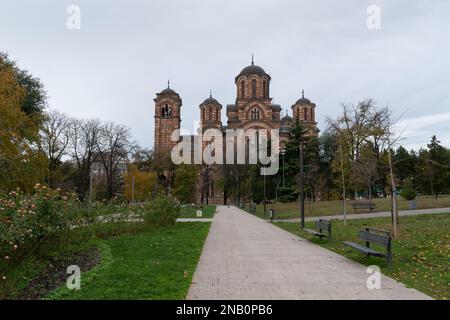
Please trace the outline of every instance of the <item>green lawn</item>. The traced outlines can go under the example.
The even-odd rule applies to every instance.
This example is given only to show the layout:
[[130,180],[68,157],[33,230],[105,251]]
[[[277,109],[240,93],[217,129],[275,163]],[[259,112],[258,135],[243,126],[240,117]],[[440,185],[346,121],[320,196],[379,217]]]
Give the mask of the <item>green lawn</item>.
[[[315,202],[309,201],[305,201],[305,212],[306,216],[314,216],[339,215],[343,213],[342,202],[337,200],[335,201],[319,201]],[[275,210],[276,218],[282,219],[299,218],[300,215],[299,202],[293,202],[291,203],[287,203],[267,204],[267,211],[273,207]],[[442,196],[436,197],[422,196],[417,198],[417,209],[437,208],[450,207],[450,196]],[[386,211],[390,211],[391,204],[390,199],[384,198],[377,198],[372,201],[377,205],[373,212]],[[400,210],[408,210],[408,202],[401,198],[399,198],[398,205]],[[264,217],[263,205],[258,205],[256,211],[257,216]],[[347,213],[353,215],[354,211],[349,204],[353,201],[347,201]],[[357,213],[369,212],[369,210],[358,210]]]
[[[82,274],[82,282],[80,291],[59,290],[48,298],[65,299],[184,299],[190,285],[210,224],[206,223],[177,223],[175,227],[158,229],[133,235],[124,235],[104,240],[99,240],[99,244],[103,247],[102,252],[107,254],[106,260],[85,275]],[[90,280],[83,284],[83,276]]]
[[[425,215],[402,217],[400,221],[401,227],[401,239],[393,241],[393,267],[388,271],[385,259],[374,257],[367,258],[364,254],[345,246],[340,242],[345,240],[358,241],[356,237],[357,231],[364,227],[373,227],[387,230],[391,230],[390,218],[380,218],[348,220],[345,227],[342,220],[332,220],[333,241],[320,240],[301,230],[298,223],[282,222],[274,223],[278,226],[290,232],[310,240],[315,243],[336,252],[365,265],[378,265],[383,273],[407,285],[425,293],[437,299],[450,299],[450,270],[449,266],[450,252],[450,214],[434,214],[432,215]],[[313,228],[314,223],[306,223],[307,228]]]
[[[196,213],[198,209],[192,206],[185,206],[180,209],[180,218],[197,218],[197,217]],[[202,217],[200,218],[213,218],[214,215],[216,211],[216,206],[214,205],[204,205],[202,208]]]

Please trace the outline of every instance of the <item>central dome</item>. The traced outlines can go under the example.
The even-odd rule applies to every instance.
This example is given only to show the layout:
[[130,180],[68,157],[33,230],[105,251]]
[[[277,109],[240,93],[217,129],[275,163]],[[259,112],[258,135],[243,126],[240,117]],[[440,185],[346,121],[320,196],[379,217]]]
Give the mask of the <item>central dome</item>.
[[246,67],[240,72],[236,78],[237,79],[242,76],[256,75],[263,76],[267,76],[269,79],[270,81],[270,76],[267,74],[263,68],[259,66],[254,64],[252,60],[252,64]]

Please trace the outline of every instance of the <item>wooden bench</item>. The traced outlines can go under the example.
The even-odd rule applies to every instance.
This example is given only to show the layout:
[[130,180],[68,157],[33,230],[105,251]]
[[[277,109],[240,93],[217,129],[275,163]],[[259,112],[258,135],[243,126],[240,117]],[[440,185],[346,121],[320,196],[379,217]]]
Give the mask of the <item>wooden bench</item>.
[[[360,230],[358,233],[358,239],[365,241],[365,246],[357,243],[345,241],[343,243],[346,245],[364,253],[367,254],[367,257],[374,256],[381,257],[385,257],[387,261],[388,267],[390,267],[392,263],[391,238],[390,231],[388,231],[372,228],[365,228],[365,230]],[[385,248],[386,252],[384,253],[378,251],[370,247],[371,242]]]
[[316,230],[309,229],[305,229],[303,230],[315,236],[319,236],[321,240],[324,237],[328,237],[330,240],[332,235],[331,228],[331,221],[320,219],[315,222],[315,224]]
[[370,201],[355,201],[351,203],[351,205],[355,212],[356,214],[356,210],[359,209],[370,209],[370,212],[372,212],[372,210],[376,208],[376,204]]

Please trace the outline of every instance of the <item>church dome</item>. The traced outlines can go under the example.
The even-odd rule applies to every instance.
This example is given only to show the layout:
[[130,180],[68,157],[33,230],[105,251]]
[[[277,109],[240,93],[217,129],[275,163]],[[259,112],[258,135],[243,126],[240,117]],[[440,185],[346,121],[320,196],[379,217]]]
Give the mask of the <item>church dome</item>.
[[304,94],[304,90],[302,90],[302,96],[301,98],[297,100],[295,104],[308,104],[312,105],[313,104],[309,99],[305,98]]
[[170,87],[170,81],[167,81],[167,88],[163,89],[159,94],[162,95],[178,95],[178,93],[171,88]]
[[256,74],[261,76],[266,75],[267,75],[263,68],[259,66],[255,65],[251,65],[246,67],[240,72],[239,76],[244,75],[251,75]]
[[200,106],[206,105],[210,104],[208,105],[214,105],[222,107],[221,106],[221,105],[216,99],[212,97],[212,94],[210,94],[210,96],[202,102]]
[[293,120],[293,118],[291,116],[287,115],[285,115],[281,120],[282,123],[286,123],[294,121]]
[[205,104],[211,104],[220,105],[220,104],[215,98],[209,97],[203,101],[202,105]]
[[175,95],[177,94],[174,90],[170,88],[167,88],[163,90],[159,93],[162,94],[167,94],[165,95],[170,94]]
[[261,76],[267,76],[270,80],[270,77],[265,71],[262,67],[259,66],[254,64],[253,59],[251,65],[247,66],[248,67],[243,68],[236,78],[237,79],[242,76],[256,75]]

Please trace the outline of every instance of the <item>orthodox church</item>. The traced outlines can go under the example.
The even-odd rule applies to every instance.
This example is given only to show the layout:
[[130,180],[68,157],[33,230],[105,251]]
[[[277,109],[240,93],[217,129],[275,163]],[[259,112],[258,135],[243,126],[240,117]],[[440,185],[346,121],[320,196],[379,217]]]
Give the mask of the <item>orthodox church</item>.
[[[274,104],[270,94],[270,87],[271,77],[262,67],[255,65],[252,58],[251,65],[246,67],[235,77],[236,95],[234,103],[226,105],[227,125],[222,124],[221,111],[224,106],[211,95],[199,105],[200,121],[200,133],[212,128],[220,130],[225,134],[225,129],[268,129],[279,129],[280,143],[288,137],[291,126],[298,121],[307,131],[305,136],[317,136],[319,132],[317,125],[315,114],[316,105],[304,96],[304,91],[302,91],[302,97],[295,101],[291,107],[293,117],[286,115],[282,117],[282,107],[278,104]],[[172,134],[176,129],[180,129],[182,100],[179,94],[168,85],[167,88],[156,94],[155,103],[154,151],[156,155],[170,155],[172,148],[178,143],[171,140]],[[207,203],[222,204],[226,201],[223,190],[219,190],[216,180],[221,171],[216,167],[202,165],[196,192],[198,203]]]

